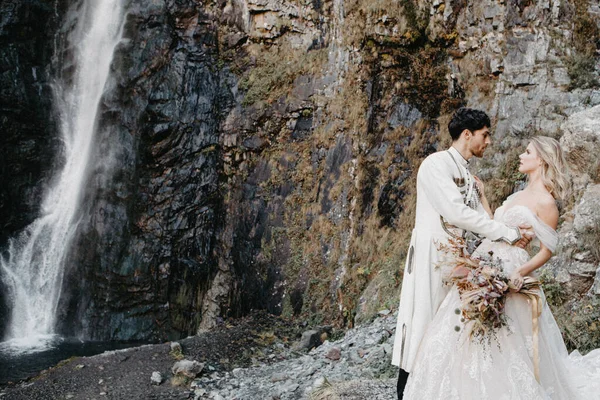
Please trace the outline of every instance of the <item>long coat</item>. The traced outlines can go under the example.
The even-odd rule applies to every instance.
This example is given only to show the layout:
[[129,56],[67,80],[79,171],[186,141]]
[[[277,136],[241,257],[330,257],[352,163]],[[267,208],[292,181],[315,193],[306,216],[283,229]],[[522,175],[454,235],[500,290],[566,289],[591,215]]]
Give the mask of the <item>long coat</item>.
[[489,218],[481,205],[474,209],[464,203],[470,201],[466,196],[477,195],[473,188],[474,181],[466,169],[467,161],[453,148],[430,155],[422,163],[417,174],[417,193],[416,218],[404,271],[392,363],[410,373],[421,340],[429,323],[433,318],[449,289],[443,285],[441,270],[438,264],[442,255],[438,250],[438,245],[448,241],[450,232],[455,234],[457,230],[447,229],[452,225],[461,232],[468,231],[484,236],[492,240],[503,240],[513,244],[520,236],[518,229],[504,225]]

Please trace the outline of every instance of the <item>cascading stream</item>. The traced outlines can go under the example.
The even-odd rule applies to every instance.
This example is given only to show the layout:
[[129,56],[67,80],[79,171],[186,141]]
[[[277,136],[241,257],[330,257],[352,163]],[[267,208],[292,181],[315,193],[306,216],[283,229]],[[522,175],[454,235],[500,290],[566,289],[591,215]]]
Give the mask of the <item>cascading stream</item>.
[[99,106],[107,80],[115,49],[121,39],[124,19],[122,0],[85,0],[78,13],[76,26],[68,37],[67,44],[72,55],[73,71],[66,81],[58,82],[53,89],[60,119],[60,128],[63,145],[63,162],[43,200],[40,217],[25,229],[17,238],[11,239],[8,250],[0,260],[0,277],[8,288],[11,313],[6,340],[27,339],[34,343],[37,338],[47,337],[54,334],[56,315],[63,279],[65,259],[79,220],[78,211],[84,189],[87,183],[88,164],[93,158],[94,133]]

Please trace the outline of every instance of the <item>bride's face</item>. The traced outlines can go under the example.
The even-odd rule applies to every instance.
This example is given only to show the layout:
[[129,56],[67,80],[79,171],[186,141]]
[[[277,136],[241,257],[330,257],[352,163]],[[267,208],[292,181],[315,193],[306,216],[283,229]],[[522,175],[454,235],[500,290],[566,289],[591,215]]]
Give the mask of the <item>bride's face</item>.
[[538,155],[533,145],[530,142],[523,154],[519,155],[520,162],[519,167],[519,172],[526,174],[528,174],[536,170],[541,164],[541,160]]

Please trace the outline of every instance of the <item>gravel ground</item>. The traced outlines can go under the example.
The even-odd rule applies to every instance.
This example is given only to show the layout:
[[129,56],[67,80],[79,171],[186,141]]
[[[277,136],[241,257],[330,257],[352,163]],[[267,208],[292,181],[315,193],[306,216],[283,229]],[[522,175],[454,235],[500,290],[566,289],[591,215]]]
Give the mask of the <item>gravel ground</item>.
[[[297,400],[301,399],[330,400],[347,399],[394,400],[397,369],[390,365],[396,317],[385,310],[374,322],[343,332],[337,332],[329,327],[310,329],[265,313],[256,313],[246,318],[225,323],[211,331],[173,343],[158,344],[108,352],[90,357],[75,357],[65,361],[34,378],[0,389],[0,400],[125,399]],[[174,376],[171,368],[181,358],[203,364],[202,372],[192,377]],[[153,384],[151,378],[156,371],[162,375],[161,384]]]
[[[170,382],[172,377],[171,368],[180,356],[171,353],[170,343],[144,346],[109,352],[89,357],[75,357],[64,361],[35,377],[24,382],[8,385],[0,389],[0,399],[21,400],[98,399],[185,399],[194,398],[194,393],[190,390],[188,381],[175,382],[181,386],[175,386]],[[216,373],[258,364],[262,362],[274,362],[278,359],[264,350],[277,343],[281,351],[288,348],[291,343],[300,337],[302,328],[280,318],[262,313],[256,313],[248,317],[235,321],[225,322],[213,330],[204,334],[179,341],[183,349],[183,356],[187,359],[202,362],[205,366],[203,374]],[[152,385],[150,378],[155,370],[164,376],[162,385]]]

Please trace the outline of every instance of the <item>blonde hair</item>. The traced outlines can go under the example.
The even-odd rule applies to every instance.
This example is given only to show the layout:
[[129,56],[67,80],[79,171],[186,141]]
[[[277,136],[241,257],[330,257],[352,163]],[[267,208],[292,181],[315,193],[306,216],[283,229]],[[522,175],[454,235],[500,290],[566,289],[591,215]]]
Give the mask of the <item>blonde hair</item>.
[[570,180],[565,156],[559,142],[552,138],[544,136],[536,136],[531,139],[531,143],[535,149],[542,162],[541,167],[541,179],[547,189],[556,200],[563,200],[568,195],[570,186]]

